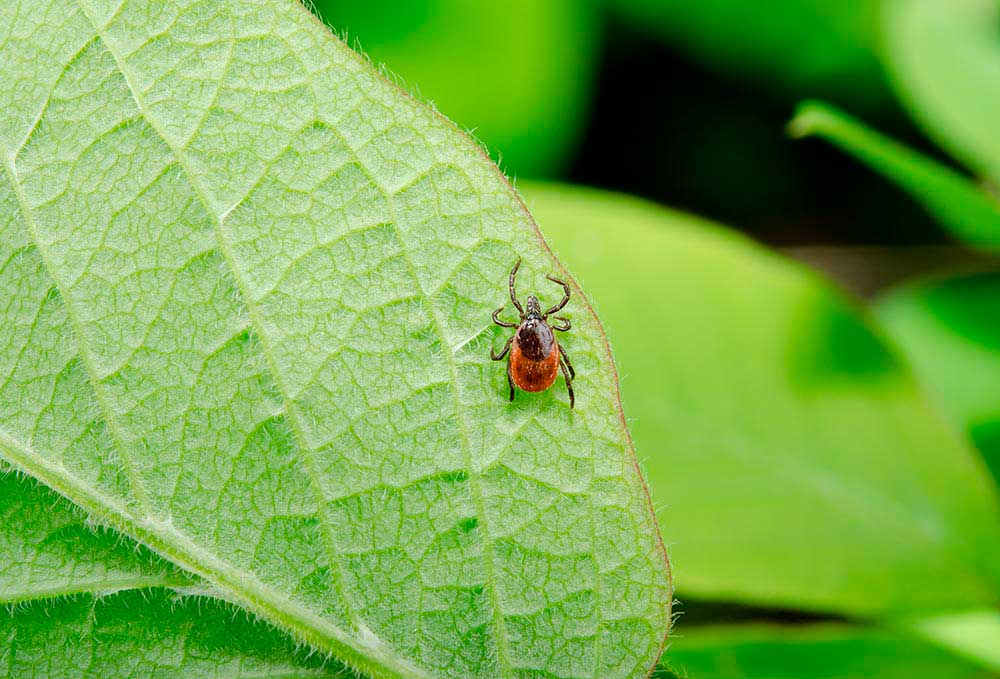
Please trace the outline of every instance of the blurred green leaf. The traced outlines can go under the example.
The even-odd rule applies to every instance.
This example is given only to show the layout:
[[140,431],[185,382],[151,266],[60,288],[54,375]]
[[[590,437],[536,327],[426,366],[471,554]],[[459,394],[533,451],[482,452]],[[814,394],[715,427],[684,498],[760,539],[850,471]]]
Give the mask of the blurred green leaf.
[[672,44],[697,59],[725,72],[730,72],[753,83],[755,88],[763,84],[797,93],[837,93],[863,105],[882,99],[885,87],[873,48],[878,32],[878,2],[874,0],[770,0],[766,2],[747,2],[743,0],[610,0],[612,8],[643,29],[656,31]]
[[996,672],[1000,672],[1000,612],[993,610],[983,610],[961,614],[939,616],[917,622],[912,627],[915,632],[939,645],[944,646],[963,656],[980,663]]
[[1000,482],[1000,320],[1000,273],[980,273],[942,280],[921,282],[894,290],[881,299],[876,308],[882,322],[905,353],[917,374],[943,407],[970,436],[982,453],[995,478]]
[[1000,181],[1000,135],[997,130],[1000,119],[1000,4],[995,0],[892,0],[886,3],[884,14],[885,57],[893,85],[916,118],[939,143],[977,173]]
[[807,102],[800,106],[789,126],[791,135],[798,137],[815,135],[825,139],[862,161],[907,191],[957,237],[977,246],[995,249],[1000,248],[1000,204],[957,172],[872,130],[860,122],[830,106],[815,102]]
[[691,628],[675,638],[666,656],[678,676],[698,679],[989,679],[991,673],[932,645],[901,633],[872,628],[833,624],[794,626],[760,625]]
[[626,197],[566,187],[527,186],[529,202],[547,237],[597,303],[620,365],[625,406],[671,551],[681,596],[778,604],[869,616],[957,609],[996,602],[1000,586],[1000,517],[995,489],[975,455],[920,396],[911,377],[849,303],[816,276],[706,222]]
[[509,3],[469,2],[462,0],[383,0],[379,2],[360,2],[345,0],[314,0],[315,10],[327,23],[346,35],[351,46],[358,44],[377,63],[384,63],[422,98],[429,99],[447,116],[474,132],[510,174],[539,176],[553,173],[561,167],[580,136],[592,87],[599,27],[595,0],[515,0]]

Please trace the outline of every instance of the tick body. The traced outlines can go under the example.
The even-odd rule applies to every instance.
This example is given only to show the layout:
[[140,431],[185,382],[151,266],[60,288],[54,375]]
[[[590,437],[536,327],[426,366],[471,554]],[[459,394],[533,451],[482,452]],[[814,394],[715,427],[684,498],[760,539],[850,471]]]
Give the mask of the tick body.
[[492,318],[495,323],[503,327],[517,329],[498,354],[491,348],[491,360],[499,361],[508,356],[507,374],[510,391],[510,401],[514,400],[515,386],[525,391],[536,392],[548,389],[556,380],[561,369],[564,377],[572,410],[575,401],[572,383],[576,375],[567,354],[556,338],[555,331],[565,332],[571,329],[570,321],[563,317],[555,317],[559,324],[550,324],[548,318],[562,309],[570,300],[570,288],[565,282],[550,275],[546,277],[563,288],[564,296],[559,303],[543,312],[536,296],[529,296],[524,309],[516,296],[516,275],[521,263],[520,258],[511,270],[509,278],[509,292],[511,300],[520,317],[518,323],[508,323],[499,318],[499,314],[504,310],[503,306],[493,312]]

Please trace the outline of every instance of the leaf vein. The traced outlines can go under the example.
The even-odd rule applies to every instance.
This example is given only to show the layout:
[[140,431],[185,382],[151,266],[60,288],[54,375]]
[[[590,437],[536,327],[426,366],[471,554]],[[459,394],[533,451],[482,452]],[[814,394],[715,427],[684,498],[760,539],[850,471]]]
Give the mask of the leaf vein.
[[95,357],[91,353],[88,343],[83,332],[83,326],[76,314],[72,299],[61,286],[41,240],[33,214],[18,178],[13,157],[8,153],[6,158],[5,169],[11,183],[29,235],[36,247],[43,264],[65,304],[66,315],[75,336],[80,360],[86,371],[95,399],[116,442],[133,497],[147,514],[152,512],[149,499],[137,475],[134,463],[123,444],[124,438],[112,410],[102,394]]
[[[459,420],[466,468],[480,524],[484,526],[482,533],[485,553],[484,566],[492,607],[492,612],[498,656],[507,675],[512,677],[512,665],[506,628],[501,611],[494,565],[494,553],[492,541],[487,537],[484,500],[478,472],[474,468],[468,430],[468,424],[457,388],[459,378],[454,356],[446,350],[440,353],[447,362],[451,379],[450,390],[455,416]],[[415,289],[419,291],[430,314],[433,327],[443,347],[447,348],[449,343],[433,301],[423,290],[398,225],[399,220],[392,194],[379,183],[362,161],[359,155],[339,131],[331,126],[331,130],[353,154],[357,163],[372,184],[381,192],[388,204],[392,218],[392,226],[401,245],[403,257],[408,267]]]

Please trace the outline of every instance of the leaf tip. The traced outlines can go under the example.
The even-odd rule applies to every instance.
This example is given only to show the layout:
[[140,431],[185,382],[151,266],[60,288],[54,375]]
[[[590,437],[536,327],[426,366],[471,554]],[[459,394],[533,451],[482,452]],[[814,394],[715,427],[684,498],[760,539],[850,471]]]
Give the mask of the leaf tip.
[[841,116],[832,106],[816,100],[805,100],[798,105],[792,118],[785,127],[789,136],[794,139],[801,139],[808,136],[820,133],[829,128],[834,121]]

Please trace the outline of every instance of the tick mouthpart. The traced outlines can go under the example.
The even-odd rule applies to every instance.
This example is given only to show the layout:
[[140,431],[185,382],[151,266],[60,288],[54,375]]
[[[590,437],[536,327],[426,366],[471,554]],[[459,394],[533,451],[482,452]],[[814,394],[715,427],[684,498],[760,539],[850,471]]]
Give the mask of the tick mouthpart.
[[525,317],[532,316],[542,317],[542,315],[538,298],[532,295],[527,298]]

